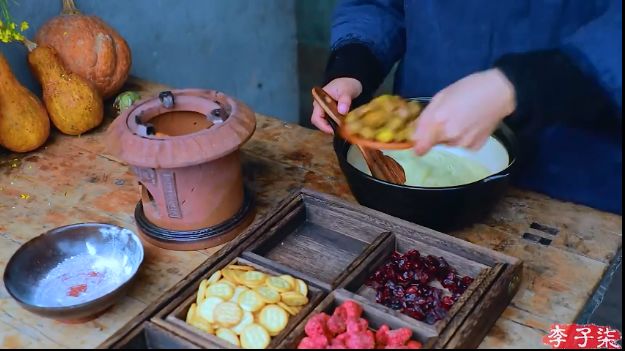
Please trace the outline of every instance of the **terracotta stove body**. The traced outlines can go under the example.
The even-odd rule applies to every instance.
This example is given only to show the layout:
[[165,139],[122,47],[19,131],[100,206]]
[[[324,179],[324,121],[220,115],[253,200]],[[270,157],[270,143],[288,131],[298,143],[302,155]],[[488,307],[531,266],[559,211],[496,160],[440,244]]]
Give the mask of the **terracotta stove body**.
[[140,101],[123,112],[111,125],[107,139],[110,151],[116,157],[128,163],[141,184],[141,199],[135,210],[137,225],[144,239],[160,247],[177,250],[195,250],[217,246],[231,240],[245,228],[253,218],[252,196],[246,189],[243,179],[239,148],[254,134],[256,124],[254,112],[242,103],[219,92],[208,90],[175,90],[161,93],[156,97]]

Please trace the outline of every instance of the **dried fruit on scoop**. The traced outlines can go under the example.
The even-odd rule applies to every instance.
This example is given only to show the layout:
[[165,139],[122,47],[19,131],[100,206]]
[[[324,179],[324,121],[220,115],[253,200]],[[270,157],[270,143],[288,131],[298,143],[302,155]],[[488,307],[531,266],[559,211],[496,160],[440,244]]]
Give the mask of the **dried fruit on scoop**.
[[406,100],[398,96],[390,95],[383,95],[374,99],[370,102],[351,111],[345,118],[345,128],[348,133],[362,138],[386,143],[391,142],[401,142],[406,141],[410,138],[413,128],[413,123],[421,113],[422,109],[421,104],[415,101]]

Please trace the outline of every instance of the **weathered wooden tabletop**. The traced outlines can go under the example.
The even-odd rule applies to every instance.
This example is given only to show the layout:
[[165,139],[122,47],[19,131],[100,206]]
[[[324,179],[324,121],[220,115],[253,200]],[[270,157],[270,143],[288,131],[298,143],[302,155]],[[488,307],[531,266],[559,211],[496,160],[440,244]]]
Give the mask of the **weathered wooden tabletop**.
[[[525,267],[520,291],[482,343],[481,347],[543,347],[542,339],[552,323],[565,323],[574,321],[597,286],[622,244],[622,217],[600,212],[584,207],[556,201],[542,195],[511,189],[489,218],[482,223],[452,234],[466,240],[522,259]],[[113,118],[108,118],[106,123],[96,131],[80,137],[71,137],[54,134],[44,148],[26,155],[14,155],[0,149],[0,272],[18,247],[30,239],[54,227],[81,222],[99,221],[112,223],[135,229],[133,212],[140,195],[136,180],[125,165],[106,155],[101,131]],[[105,342],[216,251],[180,252],[167,251],[145,244],[146,258],[138,279],[128,296],[111,310],[96,320],[82,325],[66,325],[38,317],[22,309],[8,294],[4,286],[0,290],[0,334],[3,348],[94,348]],[[336,161],[331,145],[331,138],[319,132],[258,115],[256,132],[244,148],[244,172],[257,194],[258,220],[270,206],[284,198],[292,187],[301,185],[354,201]],[[126,88],[141,91],[144,96],[166,90],[164,86],[133,79]],[[524,238],[525,233],[535,234],[552,240],[548,246]]]

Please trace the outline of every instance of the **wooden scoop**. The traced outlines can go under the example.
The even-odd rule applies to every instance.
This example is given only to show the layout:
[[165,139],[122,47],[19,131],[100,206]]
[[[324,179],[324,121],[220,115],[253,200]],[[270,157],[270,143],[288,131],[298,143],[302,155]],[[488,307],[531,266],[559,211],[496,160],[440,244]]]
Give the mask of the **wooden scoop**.
[[338,133],[349,142],[358,147],[373,176],[377,178],[391,183],[400,184],[404,184],[406,180],[405,172],[400,164],[392,158],[383,154],[380,150],[366,148],[360,143],[355,143],[346,138],[341,131],[343,123],[344,116],[338,112],[337,102],[322,89],[316,86],[312,91],[313,98],[324,110],[331,120],[330,123],[333,128],[335,133]]

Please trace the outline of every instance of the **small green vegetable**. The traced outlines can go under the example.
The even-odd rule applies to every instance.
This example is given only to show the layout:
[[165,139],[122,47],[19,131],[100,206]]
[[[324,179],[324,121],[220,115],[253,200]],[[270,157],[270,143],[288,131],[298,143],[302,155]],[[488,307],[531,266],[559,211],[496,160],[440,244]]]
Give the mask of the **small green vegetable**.
[[133,91],[127,91],[118,95],[115,100],[114,104],[114,108],[120,113],[121,113],[125,110],[131,106],[137,101],[141,99],[140,93]]

